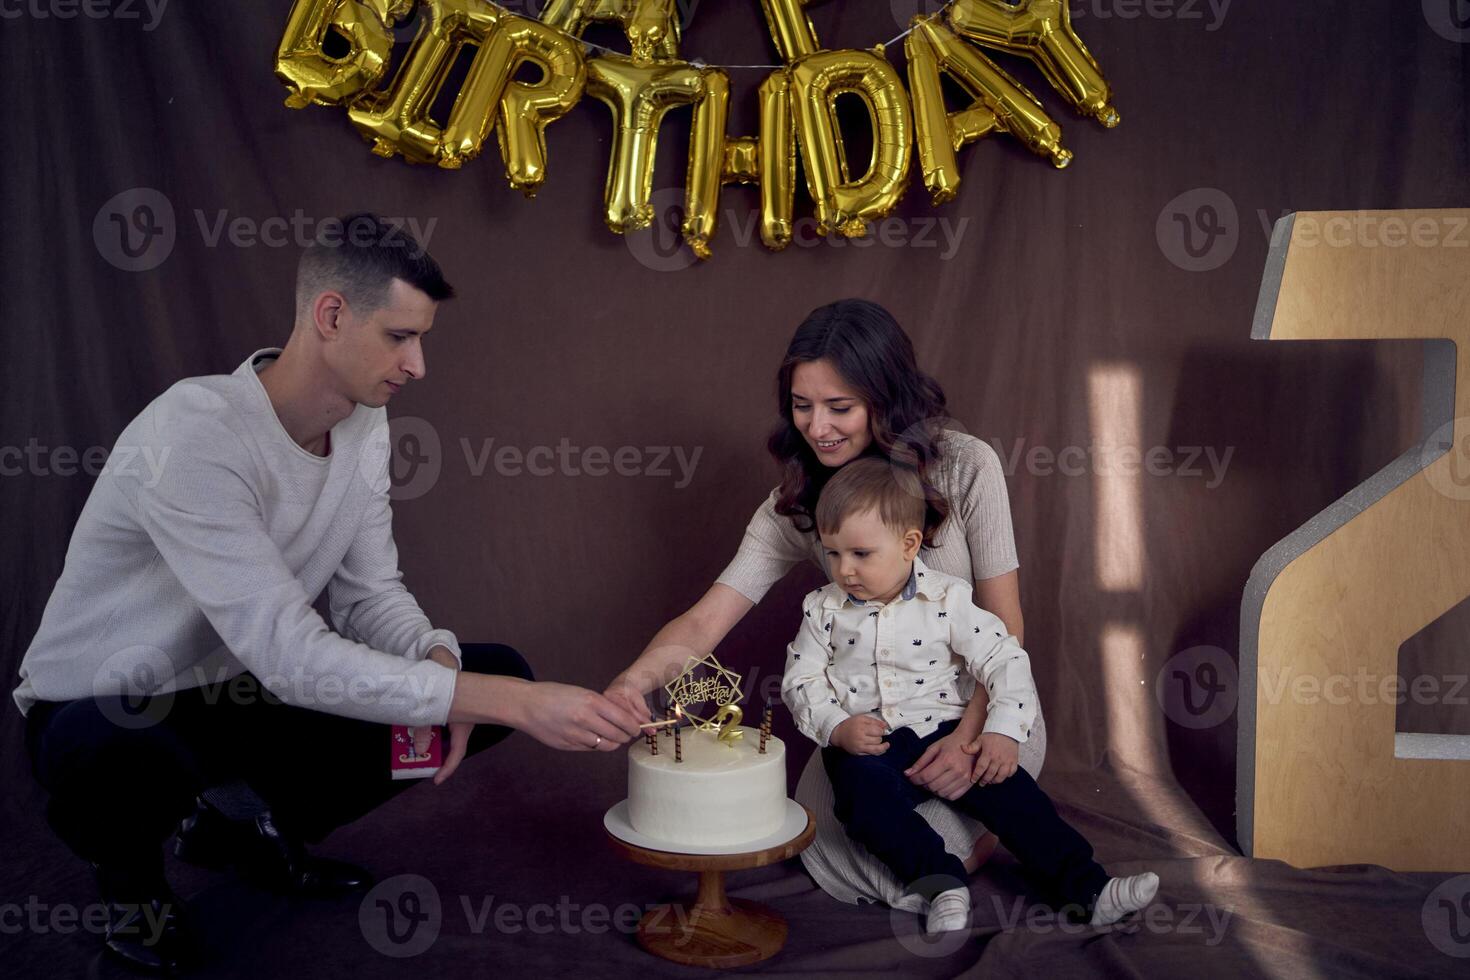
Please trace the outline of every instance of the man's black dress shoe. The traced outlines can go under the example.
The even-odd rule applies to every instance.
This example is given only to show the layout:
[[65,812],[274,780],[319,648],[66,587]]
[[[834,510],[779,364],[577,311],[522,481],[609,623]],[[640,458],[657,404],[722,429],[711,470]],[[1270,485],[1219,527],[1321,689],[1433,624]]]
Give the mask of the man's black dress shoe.
[[175,853],[181,860],[209,868],[232,867],[244,878],[266,889],[287,895],[332,896],[364,891],[373,884],[372,875],[363,868],[347,863],[309,855],[301,843],[283,834],[276,825],[270,811],[260,813],[248,820],[230,820],[201,798],[196,801],[196,812],[183,821],[178,832]]
[[198,962],[198,949],[188,927],[183,903],[170,889],[162,874],[161,868],[143,871],[107,864],[92,864],[108,916],[104,940],[107,953],[133,969],[160,975],[176,975]]

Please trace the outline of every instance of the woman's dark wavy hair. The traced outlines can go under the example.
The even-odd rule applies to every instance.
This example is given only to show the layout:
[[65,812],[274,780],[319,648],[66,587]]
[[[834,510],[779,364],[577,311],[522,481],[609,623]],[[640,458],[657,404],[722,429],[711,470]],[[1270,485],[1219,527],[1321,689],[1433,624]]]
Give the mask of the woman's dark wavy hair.
[[911,340],[885,308],[865,299],[843,299],[813,310],[795,332],[777,375],[778,410],[782,420],[768,438],[768,449],[783,469],[774,510],[790,519],[803,534],[814,529],[816,502],[833,469],[821,463],[794,423],[792,407],[792,376],[797,365],[826,359],[846,384],[853,388],[866,406],[872,439],[864,454],[888,461],[900,475],[912,474],[905,482],[926,501],[924,540],[932,548],[934,535],[949,515],[949,504],[936,489],[931,475],[940,457],[938,441],[945,423],[946,398],[938,382],[918,369]]

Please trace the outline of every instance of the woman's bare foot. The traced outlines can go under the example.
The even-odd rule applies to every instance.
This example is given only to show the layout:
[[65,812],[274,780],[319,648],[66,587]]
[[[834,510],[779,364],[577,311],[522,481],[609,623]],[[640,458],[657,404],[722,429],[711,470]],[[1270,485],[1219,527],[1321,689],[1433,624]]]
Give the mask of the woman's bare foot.
[[978,868],[986,863],[994,853],[998,841],[994,833],[986,831],[976,842],[970,854],[963,863],[967,872],[973,874]]

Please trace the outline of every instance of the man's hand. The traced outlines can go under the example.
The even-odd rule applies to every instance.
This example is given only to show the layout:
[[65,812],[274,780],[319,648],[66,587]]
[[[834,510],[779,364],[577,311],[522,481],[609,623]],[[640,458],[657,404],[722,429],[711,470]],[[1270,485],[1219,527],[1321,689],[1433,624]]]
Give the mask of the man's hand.
[[850,717],[836,726],[828,742],[854,755],[881,755],[889,749],[889,743],[883,741],[883,737],[889,730],[889,726],[882,718],[869,714]]
[[1015,773],[1018,766],[1018,742],[1009,736],[993,732],[980,735],[978,739],[964,747],[965,752],[976,756],[970,780],[983,786],[1001,782]]
[[[450,777],[466,755],[468,739],[474,727],[472,723],[463,722],[448,724],[448,743],[445,749],[443,762],[432,780],[435,785],[440,785]],[[438,645],[429,650],[427,658],[455,670],[459,670],[459,662],[448,648]],[[413,733],[415,754],[421,756],[428,752],[431,729],[415,729]]]
[[524,685],[524,694],[517,698],[514,713],[514,726],[542,743],[558,749],[612,751],[644,733],[638,724],[648,719],[646,706],[638,713],[604,695],[580,687],[552,682],[535,682]]
[[971,754],[966,752],[964,738],[953,732],[931,744],[913,765],[904,772],[914,784],[925,788],[944,799],[953,800],[963,795],[971,786],[972,761]]
[[633,685],[621,677],[616,679],[609,685],[604,694],[607,699],[625,709],[634,715],[641,721],[653,720],[643,693]]

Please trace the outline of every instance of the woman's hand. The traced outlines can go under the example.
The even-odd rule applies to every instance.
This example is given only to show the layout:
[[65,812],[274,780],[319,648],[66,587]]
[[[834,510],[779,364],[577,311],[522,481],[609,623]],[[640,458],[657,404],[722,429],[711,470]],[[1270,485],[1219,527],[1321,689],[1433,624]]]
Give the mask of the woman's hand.
[[1018,742],[1012,737],[994,732],[982,734],[976,741],[965,747],[965,752],[975,754],[974,765],[970,777],[973,782],[983,786],[1001,782],[1013,775],[1018,767]]
[[829,737],[829,744],[836,746],[853,755],[880,755],[886,752],[890,746],[882,737],[889,731],[889,726],[882,718],[869,714],[850,717],[836,726]]
[[630,683],[618,678],[609,685],[604,694],[607,699],[627,710],[641,721],[648,721],[653,720],[643,693]]
[[933,742],[905,773],[914,784],[925,788],[944,799],[953,800],[963,795],[972,786],[972,755],[966,752],[964,739],[953,732]]

